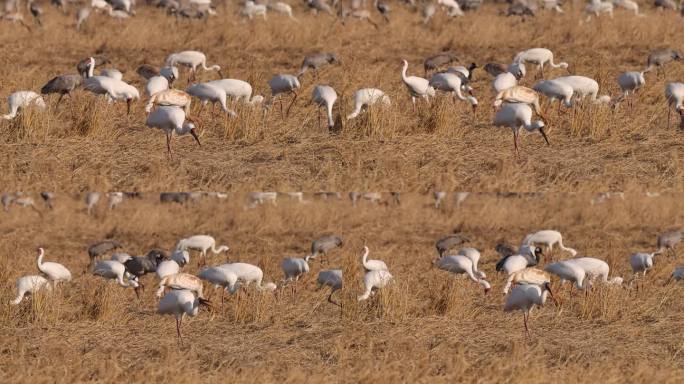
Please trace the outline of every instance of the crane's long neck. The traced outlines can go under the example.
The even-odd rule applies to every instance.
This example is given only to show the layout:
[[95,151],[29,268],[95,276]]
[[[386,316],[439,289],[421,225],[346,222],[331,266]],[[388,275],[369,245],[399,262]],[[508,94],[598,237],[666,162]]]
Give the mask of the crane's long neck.
[[362,262],[364,266],[365,267],[367,263],[367,257],[369,253],[369,252],[368,248],[365,248],[364,251],[362,258]]
[[407,80],[407,76],[408,62],[405,61],[403,64],[402,73],[402,78],[405,82]]
[[460,84],[454,91],[455,95],[461,100],[467,100],[465,96],[462,94]]
[[37,257],[37,263],[39,270],[42,266],[42,262],[44,255],[44,251],[41,247],[39,250],[39,253]]
[[95,59],[92,57],[89,58],[87,77],[89,78],[94,76]]

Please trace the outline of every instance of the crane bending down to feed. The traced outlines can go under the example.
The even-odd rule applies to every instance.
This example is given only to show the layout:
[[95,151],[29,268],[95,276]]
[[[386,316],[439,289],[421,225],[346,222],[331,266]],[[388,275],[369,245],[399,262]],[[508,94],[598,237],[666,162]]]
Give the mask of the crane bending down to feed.
[[388,270],[376,270],[370,271],[365,274],[364,278],[365,292],[357,298],[358,301],[362,301],[368,299],[375,291],[383,288],[391,281],[393,277]]
[[202,107],[211,101],[212,105],[212,112],[216,103],[219,103],[223,111],[231,117],[235,117],[237,116],[235,112],[227,107],[227,95],[224,89],[205,83],[198,84],[193,84],[186,89],[186,92],[192,96],[196,97],[201,100]]
[[38,255],[36,260],[38,269],[47,276],[48,280],[52,281],[53,287],[59,282],[67,282],[71,280],[72,276],[69,270],[61,264],[54,262],[42,262],[45,253],[43,248],[38,248]]
[[527,235],[523,241],[523,245],[531,246],[534,245],[542,245],[546,247],[548,252],[552,251],[554,245],[558,245],[561,249],[570,253],[574,258],[577,254],[577,251],[574,249],[563,245],[562,235],[559,231],[551,230],[542,230],[535,233]]
[[435,97],[435,89],[431,86],[429,81],[424,78],[416,76],[407,76],[408,62],[405,60],[402,61],[403,65],[401,75],[404,83],[408,90],[412,100],[414,110],[415,112],[415,107],[416,97],[421,97],[427,102],[429,102],[428,97]]
[[574,76],[569,76],[559,77],[553,80],[556,81],[561,82],[573,88],[573,92],[579,99],[583,99],[584,97],[589,96],[592,103],[600,103],[609,104],[611,100],[610,96],[606,95],[598,96],[599,88],[599,84],[595,80],[588,77],[572,75]]
[[15,299],[9,302],[10,304],[15,305],[19,304],[23,299],[26,294],[34,294],[44,288],[50,290],[51,286],[48,284],[48,280],[42,276],[38,275],[30,275],[28,276],[24,276],[20,278],[16,281],[16,288],[17,294]]
[[380,101],[386,106],[392,105],[390,99],[382,90],[375,88],[364,88],[358,90],[354,95],[354,110],[347,117],[348,120],[352,119],[358,116],[361,112],[364,107],[368,107],[375,104],[376,102]]
[[176,250],[186,250],[190,249],[200,251],[203,263],[206,264],[206,254],[210,249],[215,255],[225,251],[226,253],[230,248],[226,245],[222,245],[216,248],[216,240],[212,236],[206,235],[197,235],[179,240],[176,246]]
[[514,58],[514,62],[519,63],[531,63],[537,65],[542,78],[544,75],[544,65],[547,64],[554,68],[562,68],[567,70],[569,66],[566,62],[561,62],[557,64],[554,63],[554,56],[551,50],[544,48],[533,48],[518,53]]
[[478,105],[478,102],[476,98],[472,96],[464,96],[461,91],[462,87],[462,78],[454,73],[446,72],[438,73],[432,76],[429,82],[429,86],[436,90],[452,93],[455,101],[457,97],[459,100],[467,101],[472,107],[474,113]]
[[173,315],[176,320],[176,324],[178,340],[182,345],[182,337],[181,330],[182,320],[185,315],[193,317],[198,314],[200,306],[211,306],[210,302],[200,297],[195,296],[195,294],[188,290],[172,290],[165,295],[159,302],[157,312],[161,314]]
[[573,88],[569,85],[561,81],[551,80],[545,80],[538,83],[533,86],[534,90],[543,94],[553,102],[554,100],[558,100],[558,112],[560,113],[561,102],[567,108],[571,108],[573,104],[572,100],[574,92]]
[[182,65],[191,69],[191,75],[187,82],[194,81],[196,78],[196,69],[201,66],[201,68],[207,71],[217,71],[220,77],[224,77],[221,72],[221,67],[217,65],[213,65],[207,68],[206,60],[206,56],[204,53],[197,51],[184,51],[171,54],[167,57],[165,62],[166,66],[174,67],[177,65]]
[[297,287],[297,283],[300,277],[309,272],[310,268],[308,262],[315,256],[307,255],[304,259],[300,258],[287,258],[282,262],[281,267],[284,273],[284,277],[283,284],[294,281],[293,289],[293,293],[296,294]]
[[684,230],[674,230],[672,231],[665,232],[658,236],[657,241],[657,253],[659,254],[667,250],[668,253],[672,253],[672,255],[676,257],[675,246],[681,242],[684,242]]
[[519,142],[520,138],[519,131],[522,128],[529,132],[539,131],[548,145],[550,144],[544,129],[545,126],[543,121],[538,121],[532,122],[532,109],[526,104],[512,103],[505,103],[502,107],[495,115],[493,124],[496,126],[501,126],[510,128],[513,132],[514,146],[516,155],[519,154]]
[[28,107],[34,105],[41,109],[46,109],[46,104],[43,98],[38,94],[32,91],[18,91],[11,94],[8,98],[8,103],[9,113],[2,116],[3,119],[8,120],[12,120],[17,116],[19,111]]
[[530,247],[524,246],[516,253],[512,250],[505,249],[504,247],[497,246],[497,250],[503,256],[496,264],[496,271],[498,272],[503,271],[509,275],[529,267],[532,267],[538,265],[543,255],[542,249],[537,247]]
[[312,102],[318,105],[318,113],[319,127],[320,125],[320,108],[325,108],[327,116],[328,124],[328,128],[331,129],[334,127],[334,124],[332,112],[334,104],[338,98],[337,94],[333,88],[327,85],[317,85],[314,89],[312,95]]
[[559,277],[561,279],[561,283],[568,281],[572,283],[571,288],[575,287],[579,290],[583,290],[587,288],[589,284],[589,278],[588,280],[586,271],[577,264],[567,263],[567,260],[551,263],[545,266],[544,270]]
[[94,76],[84,80],[84,88],[96,94],[106,95],[108,100],[110,103],[117,100],[125,100],[127,104],[127,114],[130,114],[131,102],[140,98],[138,90],[133,86],[128,84],[121,80],[119,80],[105,76]]
[[125,265],[117,261],[111,260],[100,260],[95,263],[92,273],[95,275],[100,276],[106,279],[115,279],[118,284],[123,287],[132,287],[137,289],[139,285],[135,277],[131,276],[126,270]]
[[251,283],[255,283],[256,289],[261,292],[274,292],[277,288],[276,284],[269,282],[262,285],[263,277],[263,270],[257,266],[246,263],[229,263],[220,265],[219,268],[220,268],[233,273],[237,276],[238,280],[244,283],[244,287],[248,287]]
[[317,279],[318,286],[319,290],[323,285],[331,287],[330,293],[328,297],[328,301],[333,304],[341,307],[341,303],[333,302],[332,296],[335,292],[341,289],[343,285],[342,270],[338,269],[332,269],[328,270],[323,270],[319,272]]
[[[271,78],[268,83],[271,90],[271,96],[264,105],[265,110],[269,110],[274,101],[279,95],[291,93],[293,96],[292,100],[287,108],[285,116],[289,116],[290,109],[295,102],[298,96],[297,91],[301,86],[301,85],[297,77],[289,74],[278,74]],[[281,118],[283,118],[282,105],[282,98],[279,98],[280,106]]]
[[484,293],[487,294],[491,288],[491,284],[483,278],[479,277],[475,265],[471,259],[464,255],[452,255],[440,257],[433,262],[438,268],[455,274],[466,274],[470,279],[479,284],[484,288]]
[[243,101],[249,105],[255,105],[263,101],[263,96],[259,95],[255,95],[252,97],[253,88],[248,82],[237,79],[221,79],[219,80],[210,81],[204,84],[211,85],[223,89],[228,97],[234,98],[237,103],[242,99]]
[[515,272],[509,275],[506,283],[503,290],[504,295],[508,294],[511,287],[522,284],[532,284],[541,285],[545,283],[550,283],[551,281],[549,273],[533,267],[528,267]]
[[473,271],[476,277],[482,278],[486,278],[486,274],[478,269],[478,266],[481,255],[479,251],[474,248],[467,247],[459,250],[458,255],[464,256],[471,260],[473,267]]
[[519,310],[523,312],[524,324],[526,335],[529,335],[529,329],[528,325],[529,317],[531,311],[535,305],[542,306],[546,303],[547,296],[550,296],[555,303],[556,301],[551,290],[549,282],[545,282],[539,285],[535,284],[522,284],[515,286],[507,297],[504,306],[504,312],[510,312],[515,310]]
[[[630,257],[630,264],[632,268],[633,272],[633,276],[632,280],[630,284],[637,280],[638,273],[641,272],[643,277],[645,278],[647,271],[653,267],[654,261],[654,257],[659,254],[657,251],[653,253],[645,253],[641,252],[633,253]],[[637,283],[637,289],[638,287],[638,281]]]
[[535,113],[541,118],[544,123],[549,123],[541,110],[538,93],[534,90],[527,87],[516,85],[500,92],[495,96],[494,107],[496,108],[500,107],[503,103],[523,103],[532,106]]
[[185,121],[191,119],[181,108],[174,106],[160,106],[148,115],[146,123],[148,127],[161,129],[166,133],[167,151],[169,157],[172,157],[171,142],[171,137],[173,133],[180,136],[189,133],[197,142],[199,147],[201,144],[199,138],[196,133],[195,129],[196,127],[194,123]]

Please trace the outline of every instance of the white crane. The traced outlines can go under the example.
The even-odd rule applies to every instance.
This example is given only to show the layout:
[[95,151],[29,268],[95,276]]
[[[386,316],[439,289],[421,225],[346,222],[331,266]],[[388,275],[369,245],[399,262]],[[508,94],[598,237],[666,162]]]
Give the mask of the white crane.
[[215,285],[222,288],[221,293],[221,303],[223,304],[225,291],[228,290],[231,295],[235,293],[239,287],[237,275],[233,272],[219,267],[211,267],[202,269],[198,274],[198,277]]
[[429,82],[430,87],[436,90],[452,93],[454,100],[457,98],[461,100],[466,101],[472,106],[474,112],[479,104],[476,98],[472,96],[464,96],[461,91],[463,85],[461,77],[453,73],[445,72],[440,73],[437,73],[432,76]]
[[592,103],[603,103],[608,104],[611,100],[610,96],[606,95],[598,96],[599,86],[595,80],[588,77],[572,75],[572,76],[559,77],[553,80],[564,83],[573,88],[573,92],[579,99],[583,99],[584,97],[589,96]]
[[354,97],[354,109],[347,117],[348,120],[357,117],[361,112],[364,107],[368,107],[374,104],[379,101],[383,103],[385,106],[389,106],[391,103],[390,98],[382,90],[375,88],[363,88],[355,92]]
[[514,62],[519,63],[531,63],[537,65],[542,77],[544,76],[544,65],[547,64],[554,68],[560,68],[567,69],[568,65],[566,62],[554,63],[554,56],[552,51],[546,48],[532,48],[518,53],[514,58]]
[[169,89],[169,82],[167,78],[159,75],[160,76],[154,76],[149,79],[145,86],[145,91],[146,95],[150,97],[155,94],[162,91]]
[[196,69],[201,66],[201,68],[207,71],[216,71],[222,79],[221,67],[217,65],[213,65],[207,68],[206,60],[206,56],[204,53],[197,51],[183,51],[171,54],[167,57],[165,62],[167,66],[174,67],[178,65],[182,65],[190,68],[191,74],[189,81],[194,81],[196,77]]
[[238,103],[242,98],[248,105],[254,105],[263,101],[263,96],[259,95],[252,96],[253,88],[248,82],[237,79],[219,79],[221,80],[216,80],[205,83],[222,89],[226,92],[226,96],[234,98]]
[[495,268],[497,272],[503,271],[510,276],[510,275],[526,268],[538,265],[543,255],[542,249],[537,247],[521,246],[516,254],[513,249],[511,249],[507,246],[498,245],[496,249],[503,256],[496,264]]
[[212,103],[212,111],[216,103],[219,103],[223,111],[231,117],[236,117],[236,112],[228,108],[226,103],[227,97],[226,92],[221,88],[205,83],[201,83],[199,84],[193,84],[186,89],[186,92],[192,96],[197,97],[201,102],[203,106],[210,102]]
[[[289,116],[290,109],[295,102],[298,96],[297,91],[301,86],[301,85],[297,77],[289,74],[277,74],[270,79],[268,83],[271,90],[271,95],[264,106],[268,111],[276,98],[277,97],[282,94],[293,94],[293,98],[287,108],[286,116]],[[281,118],[283,117],[282,108],[282,99],[280,99],[280,106]]]
[[318,85],[313,89],[312,96],[312,102],[316,104],[319,108],[317,108],[318,112],[319,125],[320,127],[320,108],[324,108],[326,109],[329,130],[334,127],[334,123],[332,114],[333,106],[336,101],[338,96],[334,89],[330,86],[326,85]]
[[110,103],[117,100],[125,100],[127,104],[127,113],[130,114],[131,102],[140,98],[138,90],[133,86],[122,81],[105,76],[93,76],[84,80],[84,88],[96,94],[106,95],[108,100]]
[[544,129],[545,126],[543,121],[538,121],[532,122],[532,110],[529,105],[516,103],[505,103],[497,112],[494,118],[493,124],[496,126],[501,126],[510,128],[512,130],[513,134],[515,153],[519,154],[519,130],[522,128],[529,132],[539,131],[548,145],[550,145]]
[[107,192],[108,202],[108,208],[110,211],[123,202],[124,198],[124,193],[122,192],[109,192],[108,194]]
[[286,15],[291,19],[294,21],[298,22],[299,20],[293,16],[292,7],[288,4],[283,2],[277,1],[279,2],[270,2],[266,5],[269,10]]
[[358,301],[362,301],[368,299],[375,291],[383,288],[391,281],[393,277],[388,270],[375,270],[367,272],[364,276],[364,283],[365,289],[364,293],[357,298]]
[[85,197],[85,201],[87,208],[87,214],[90,215],[92,214],[94,209],[99,202],[102,195],[98,192],[88,192]]
[[250,0],[246,0],[244,6],[240,13],[244,16],[248,17],[251,21],[255,16],[261,16],[265,21],[266,19],[267,8],[266,5],[260,4],[256,4]]
[[92,274],[108,279],[115,279],[118,284],[123,287],[129,287],[138,288],[139,284],[136,280],[136,278],[127,273],[124,264],[114,260],[98,260],[94,266]]
[[590,0],[590,3],[586,6],[584,10],[588,14],[586,20],[587,22],[591,20],[591,16],[594,15],[598,17],[603,13],[607,13],[612,19],[613,15],[613,11],[614,7],[613,4],[609,1],[594,0]]
[[2,116],[2,119],[11,120],[15,118],[20,110],[28,107],[34,105],[43,110],[46,108],[46,104],[42,96],[32,91],[18,91],[11,94],[8,98],[8,103],[9,113]]
[[366,246],[363,247],[362,264],[366,271],[376,271],[383,270],[387,271],[388,269],[387,265],[381,260],[368,260],[367,258],[369,254],[369,248]]
[[212,236],[206,235],[196,235],[179,240],[175,248],[178,250],[195,250],[200,251],[202,259],[205,262],[207,253],[210,249],[214,255],[229,251],[230,248],[226,245],[222,245],[216,248],[216,240]]
[[554,245],[558,245],[561,250],[569,252],[573,257],[577,255],[577,251],[575,249],[563,246],[562,234],[558,231],[552,230],[543,230],[527,235],[521,244],[529,246],[536,245],[542,245],[546,247],[548,252],[552,251]]
[[668,83],[665,88],[665,96],[667,100],[668,104],[668,130],[670,125],[670,119],[671,109],[673,108],[677,111],[684,122],[684,83],[676,83]]
[[623,277],[615,277],[608,279],[610,268],[608,264],[604,261],[596,258],[588,257],[580,257],[578,258],[564,260],[565,263],[573,264],[583,269],[584,269],[587,278],[591,281],[598,278],[600,282],[605,284],[620,285],[623,281]]
[[304,258],[287,258],[281,263],[281,267],[284,273],[284,279],[283,284],[294,281],[293,290],[293,294],[297,295],[296,294],[297,287],[297,283],[300,277],[309,272],[310,268],[308,263],[310,259],[315,258],[313,255],[308,255]]
[[569,280],[579,291],[587,288],[589,281],[586,277],[586,271],[576,264],[568,263],[564,260],[562,261],[551,263],[545,266],[544,270],[559,277],[561,280],[561,284]]
[[262,284],[263,277],[263,273],[262,269],[254,265],[246,263],[230,263],[220,265],[219,268],[229,271],[235,274],[240,282],[241,281],[247,288],[251,283],[255,283],[256,289],[259,291],[264,291],[271,292],[276,290],[277,286],[271,282]]
[[159,288],[156,293],[156,297],[161,298],[166,288],[181,290],[183,289],[191,291],[197,295],[197,297],[204,298],[202,279],[193,275],[179,272],[179,273],[168,275],[160,279]]
[[476,276],[480,278],[486,278],[486,274],[478,269],[478,265],[481,255],[477,249],[469,247],[459,249],[457,254],[464,256],[471,260],[473,267],[473,271]]
[[146,122],[147,127],[162,129],[166,134],[167,150],[169,156],[172,157],[171,146],[171,137],[173,133],[180,136],[190,133],[197,142],[199,146],[202,146],[195,131],[195,124],[184,121],[187,119],[191,119],[186,114],[183,109],[175,106],[160,106],[148,115]]
[[155,272],[158,278],[162,279],[168,276],[176,274],[180,272],[180,266],[176,261],[172,260],[163,260],[158,264]]
[[26,294],[34,294],[44,288],[50,290],[52,287],[48,284],[48,280],[42,276],[38,275],[28,275],[17,279],[16,283],[16,287],[17,295],[15,299],[9,302],[10,304],[15,305],[19,304],[23,299]]
[[470,279],[484,287],[485,294],[487,294],[491,288],[490,283],[476,274],[476,268],[472,260],[468,257],[464,255],[451,255],[445,256],[436,259],[434,263],[438,268],[454,274],[466,274]]
[[613,5],[624,9],[628,11],[630,11],[634,12],[635,16],[641,17],[645,17],[645,15],[640,13],[639,12],[639,6],[637,2],[632,0],[613,0]]
[[573,88],[566,83],[554,80],[546,80],[539,82],[533,86],[534,90],[543,94],[553,102],[554,100],[558,100],[558,111],[560,112],[561,101],[567,108],[573,107],[572,99],[574,92]]
[[323,286],[328,286],[332,288],[328,297],[328,301],[333,304],[341,307],[341,303],[338,303],[332,300],[332,295],[337,291],[341,289],[343,285],[342,270],[338,269],[332,269],[328,270],[323,270],[319,272],[317,279],[319,289]]
[[416,97],[422,97],[428,103],[428,97],[431,97],[435,95],[435,90],[430,84],[428,80],[424,78],[416,76],[407,76],[408,62],[405,60],[402,61],[403,65],[401,75],[404,83],[408,90],[412,100],[414,111],[415,107]]
[[495,77],[492,82],[492,87],[495,92],[498,93],[517,85],[518,79],[515,75],[509,72],[503,72]]
[[625,72],[620,75],[617,80],[621,90],[623,93],[623,98],[628,96],[630,92],[635,93],[639,89],[646,85],[645,84],[644,72],[633,71],[631,72]]
[[157,313],[162,314],[173,315],[176,320],[176,324],[178,340],[182,344],[181,326],[183,317],[186,315],[193,317],[197,315],[199,310],[200,305],[210,306],[209,302],[199,297],[197,297],[190,290],[172,290],[165,295],[160,301],[158,305]]
[[36,260],[39,271],[46,275],[48,280],[52,281],[53,287],[59,282],[67,282],[71,280],[72,276],[69,270],[61,264],[54,262],[42,262],[45,253],[43,248],[38,248],[38,255]]
[[507,297],[504,306],[504,311],[507,312],[518,310],[523,311],[525,331],[528,336],[529,332],[528,322],[530,313],[535,305],[542,306],[546,303],[547,296],[551,296],[552,300],[556,301],[551,290],[549,282],[546,282],[540,285],[534,284],[522,284],[515,286]]

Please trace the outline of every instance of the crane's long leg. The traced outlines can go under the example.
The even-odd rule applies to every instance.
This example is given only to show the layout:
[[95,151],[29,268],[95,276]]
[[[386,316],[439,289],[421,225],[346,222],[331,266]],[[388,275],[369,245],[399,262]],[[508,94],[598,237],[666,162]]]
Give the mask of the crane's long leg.
[[171,132],[168,132],[166,135],[167,149],[167,153],[170,158],[172,158],[171,145]]
[[318,125],[317,127],[320,131],[321,121],[321,108],[319,107],[317,107],[318,115]]
[[286,117],[289,116],[290,110],[292,106],[295,102],[298,96],[297,92],[296,91],[292,91],[292,92],[294,95],[294,96],[287,109],[286,113]]
[[335,291],[331,291],[331,292],[328,297],[328,301],[333,304],[340,307],[341,309],[341,304],[336,302],[333,300],[332,299],[332,295],[333,295]]
[[131,105],[132,99],[128,99],[126,100],[127,104],[127,115],[130,115]]
[[283,110],[282,97],[279,98],[280,111],[281,119],[284,119]]
[[670,122],[671,110],[670,106],[668,104],[668,108],[667,123],[667,128],[669,131],[670,126]]
[[61,102],[64,95],[65,94],[60,94],[59,99],[58,97],[58,102],[56,104],[55,108],[57,108]]
[[550,143],[545,132],[543,126],[541,129],[540,127],[540,132],[542,135],[548,146],[549,144],[550,146]]
[[514,150],[516,155],[520,154],[519,153],[518,151],[517,136],[517,132],[514,128],[513,132]]
[[183,343],[181,331],[182,320],[182,316],[178,317],[176,317],[176,320],[177,334],[180,345],[184,344]]
[[523,312],[524,324],[526,335],[527,336],[529,337],[529,333],[528,322],[529,312]]

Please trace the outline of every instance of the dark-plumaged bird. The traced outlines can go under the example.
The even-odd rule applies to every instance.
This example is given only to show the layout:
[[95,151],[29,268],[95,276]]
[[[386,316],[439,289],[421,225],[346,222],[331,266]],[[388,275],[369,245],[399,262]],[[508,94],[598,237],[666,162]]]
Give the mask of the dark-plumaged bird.
[[[327,253],[331,250],[343,246],[343,241],[342,237],[335,235],[326,235],[328,236],[323,236],[313,241],[311,247],[311,255],[316,256],[322,254],[325,258],[327,262]],[[322,263],[324,259],[322,257],[321,261]]]
[[83,82],[83,77],[80,75],[67,74],[69,75],[62,75],[55,77],[46,83],[41,89],[41,94],[51,94],[55,93],[60,95],[58,101],[56,105],[58,106],[61,102],[64,95],[70,95],[72,91],[81,86]]
[[383,1],[375,0],[374,3],[375,8],[380,12],[384,20],[388,23],[390,22],[389,16],[391,9],[389,5]]
[[443,66],[451,63],[455,61],[458,61],[458,57],[454,54],[449,52],[445,52],[427,58],[424,62],[424,70],[426,74],[432,70],[436,70]]
[[139,297],[139,290],[141,287],[144,291],[144,286],[140,279],[143,276],[148,273],[152,273],[156,272],[158,264],[168,257],[162,250],[153,249],[145,256],[135,256],[127,260],[124,264],[126,271],[130,274],[137,277],[139,282],[139,287],[135,288],[136,295]]
[[164,192],[160,194],[160,203],[178,203],[182,204],[186,202],[189,198],[189,194],[185,192]]
[[319,12],[325,12],[331,15],[333,15],[332,7],[324,0],[307,0],[306,2],[308,7],[314,12],[317,14]]
[[528,16],[535,17],[535,11],[527,5],[519,2],[511,4],[505,12],[505,16],[519,16],[523,17]]
[[105,240],[92,245],[88,248],[88,252],[90,259],[90,265],[93,263],[94,259],[112,250],[118,249],[123,247],[123,245],[117,241],[109,239],[111,240]]
[[684,231],[680,230],[674,230],[663,233],[657,237],[657,253],[661,253],[667,250],[667,251],[672,253],[676,256],[674,248],[677,244],[684,241]]
[[[77,69],[79,74],[85,78],[88,74],[90,60],[90,56],[77,64]],[[110,63],[110,61],[105,54],[98,54],[91,57],[95,60],[94,66],[97,67]]]
[[42,8],[30,0],[27,4],[28,8],[34,19],[39,26],[42,26],[41,16],[43,15],[43,11]]
[[41,198],[43,199],[49,209],[53,209],[53,203],[52,203],[55,197],[54,194],[55,193],[44,191],[40,193]]
[[318,53],[310,54],[305,57],[302,63],[299,71],[296,76],[301,77],[307,70],[311,69],[313,72],[315,78],[317,78],[317,70],[327,65],[338,64],[340,62],[336,54],[331,52],[320,52]]
[[655,68],[659,74],[661,71],[665,74],[664,65],[673,61],[679,61],[684,58],[684,54],[678,50],[670,49],[660,49],[654,51],[648,56],[647,63],[647,67],[644,71],[651,71]]
[[488,63],[484,65],[483,69],[489,74],[493,77],[496,77],[501,74],[507,72],[507,68],[505,65],[498,63]]
[[455,247],[462,245],[468,242],[470,240],[462,234],[453,234],[441,238],[434,244],[440,257],[444,257],[446,252],[450,250]]

